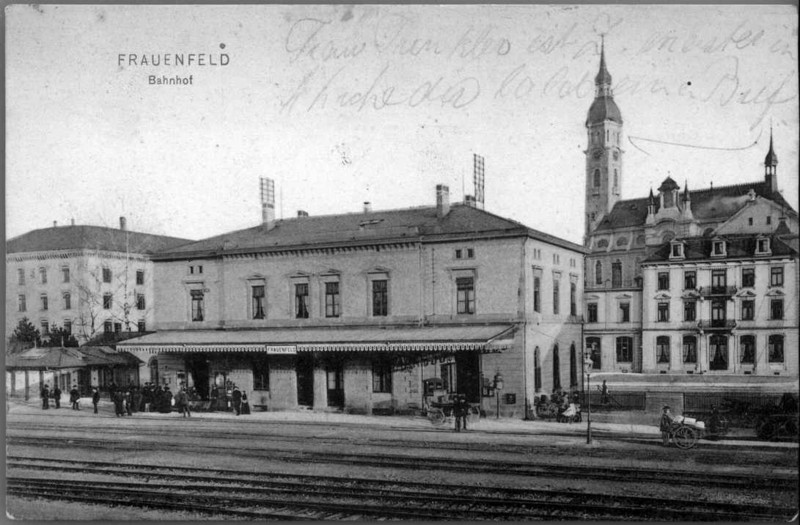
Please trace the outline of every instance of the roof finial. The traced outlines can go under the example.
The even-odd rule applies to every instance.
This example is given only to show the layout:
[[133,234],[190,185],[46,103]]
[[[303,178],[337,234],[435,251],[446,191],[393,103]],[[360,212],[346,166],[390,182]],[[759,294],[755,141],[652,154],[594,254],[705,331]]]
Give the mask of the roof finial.
[[770,138],[769,149],[767,154],[765,158],[765,166],[769,167],[773,167],[778,164],[778,160],[773,148],[773,136],[772,121],[770,124]]
[[606,67],[604,52],[604,34],[601,34],[601,52],[599,72],[598,73],[595,80],[596,85],[610,85],[612,81],[612,78],[608,71]]

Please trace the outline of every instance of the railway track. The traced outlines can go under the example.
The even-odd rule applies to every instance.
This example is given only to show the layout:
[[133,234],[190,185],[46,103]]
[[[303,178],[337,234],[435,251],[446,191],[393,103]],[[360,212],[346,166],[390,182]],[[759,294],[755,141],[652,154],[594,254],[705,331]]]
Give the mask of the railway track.
[[[486,474],[528,476],[559,478],[580,478],[629,483],[669,483],[675,485],[709,487],[770,489],[780,491],[796,491],[798,486],[798,475],[764,475],[702,472],[665,469],[606,467],[529,462],[486,461],[474,458],[457,461],[447,458],[430,457],[424,458],[395,454],[353,454],[329,452],[290,451],[253,446],[249,444],[233,447],[229,444],[213,445],[192,445],[194,453],[220,453],[276,461],[302,463],[346,464],[364,467],[482,473]],[[121,440],[68,437],[7,436],[6,445],[43,447],[60,446],[79,447],[95,450],[140,451],[146,443]],[[158,442],[159,450],[184,451],[187,445],[177,442]]]
[[[245,518],[291,520],[402,519],[475,520],[498,519],[514,520],[535,519],[609,519],[708,520],[780,520],[792,516],[793,509],[780,507],[691,501],[629,496],[614,496],[571,491],[464,486],[325,476],[294,475],[187,467],[167,467],[72,460],[17,457],[8,457],[8,494],[28,498],[33,497],[85,502],[121,504],[154,509],[182,510]],[[60,472],[57,480],[18,476],[17,471],[32,471]],[[109,478],[80,484],[67,483],[69,476],[88,474]]]

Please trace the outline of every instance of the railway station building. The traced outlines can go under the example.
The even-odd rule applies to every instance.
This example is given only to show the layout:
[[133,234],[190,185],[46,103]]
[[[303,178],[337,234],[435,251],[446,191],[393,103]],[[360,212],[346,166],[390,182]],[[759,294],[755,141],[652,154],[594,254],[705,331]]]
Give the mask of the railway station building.
[[[670,389],[681,392],[694,389],[718,389],[723,383],[735,388],[797,388],[798,366],[798,216],[780,192],[772,133],[761,173],[754,178],[742,173],[743,184],[697,188],[688,176],[681,186],[668,175],[656,190],[643,198],[622,199],[624,143],[622,114],[613,97],[612,80],[602,50],[595,95],[586,119],[585,230],[584,348],[591,353],[594,368],[613,389]],[[673,376],[668,383],[662,375]]]
[[122,342],[118,346],[143,360],[141,380],[194,388],[203,399],[235,386],[247,392],[252,406],[269,410],[307,408],[362,413],[393,412],[420,408],[426,388],[465,395],[470,403],[479,404],[486,413],[521,418],[530,415],[535,396],[558,387],[578,389],[581,378],[581,322],[579,301],[583,294],[582,247],[486,211],[473,197],[451,206],[448,186],[438,185],[435,206],[379,211],[313,217],[301,211],[296,218],[275,220],[273,209],[267,209],[260,225],[167,250],[154,256],[155,333]]

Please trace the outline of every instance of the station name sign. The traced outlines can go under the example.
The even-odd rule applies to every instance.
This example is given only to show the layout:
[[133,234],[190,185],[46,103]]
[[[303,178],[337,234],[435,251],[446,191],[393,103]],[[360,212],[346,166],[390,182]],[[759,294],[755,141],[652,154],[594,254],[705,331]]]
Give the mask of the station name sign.
[[297,346],[266,346],[266,354],[297,354]]

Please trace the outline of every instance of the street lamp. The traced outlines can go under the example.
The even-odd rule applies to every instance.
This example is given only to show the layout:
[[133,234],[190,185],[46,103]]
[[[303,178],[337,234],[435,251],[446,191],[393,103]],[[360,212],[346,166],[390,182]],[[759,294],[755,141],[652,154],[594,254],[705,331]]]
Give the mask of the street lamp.
[[590,398],[591,394],[590,379],[593,363],[591,356],[591,350],[587,349],[584,360],[584,369],[587,380],[587,392],[584,397],[587,405],[587,444],[592,444],[591,425],[591,405]]
[[500,392],[504,386],[504,382],[503,377],[498,370],[494,378],[494,386],[497,403],[497,408],[496,419],[499,419],[500,409]]

